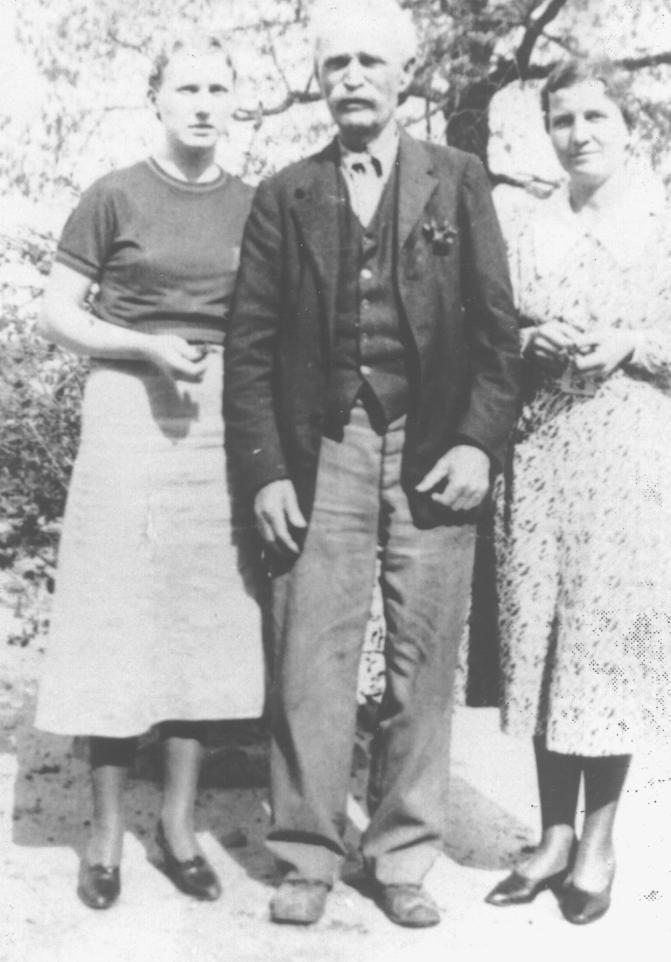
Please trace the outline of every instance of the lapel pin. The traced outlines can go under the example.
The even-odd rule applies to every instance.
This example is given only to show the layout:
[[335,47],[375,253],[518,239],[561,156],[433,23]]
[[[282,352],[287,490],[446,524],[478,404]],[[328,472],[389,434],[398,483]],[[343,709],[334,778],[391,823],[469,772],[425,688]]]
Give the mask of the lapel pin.
[[433,252],[437,254],[445,254],[450,251],[457,236],[457,230],[450,225],[448,221],[444,220],[440,222],[433,216],[431,220],[425,223],[422,228],[423,235],[432,246]]

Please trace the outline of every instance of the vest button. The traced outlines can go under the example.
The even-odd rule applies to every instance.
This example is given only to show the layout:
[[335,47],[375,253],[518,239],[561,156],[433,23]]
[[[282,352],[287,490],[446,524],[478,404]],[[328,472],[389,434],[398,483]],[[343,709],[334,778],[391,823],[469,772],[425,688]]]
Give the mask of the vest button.
[[365,310],[366,310],[370,307],[370,303],[369,300],[364,298],[361,302],[361,308]]
[[367,268],[365,268],[361,270],[360,275],[361,279],[367,280],[371,279],[373,275],[371,270]]
[[366,365],[362,365],[361,364],[360,371],[362,375],[367,376],[371,374],[372,373],[372,369],[370,366]]

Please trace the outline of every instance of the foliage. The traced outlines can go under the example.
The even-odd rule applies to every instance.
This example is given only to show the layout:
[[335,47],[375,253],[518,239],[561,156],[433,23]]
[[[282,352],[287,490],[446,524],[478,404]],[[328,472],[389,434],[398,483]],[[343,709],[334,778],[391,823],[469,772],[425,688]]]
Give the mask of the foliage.
[[35,265],[47,270],[48,258],[43,237],[25,236],[21,244],[6,248],[2,275],[3,315],[0,319],[0,406],[2,410],[2,431],[0,435],[0,568],[18,564],[24,578],[50,572],[79,432],[79,413],[84,370],[83,364],[72,356],[54,348],[35,334],[35,314],[44,275]]

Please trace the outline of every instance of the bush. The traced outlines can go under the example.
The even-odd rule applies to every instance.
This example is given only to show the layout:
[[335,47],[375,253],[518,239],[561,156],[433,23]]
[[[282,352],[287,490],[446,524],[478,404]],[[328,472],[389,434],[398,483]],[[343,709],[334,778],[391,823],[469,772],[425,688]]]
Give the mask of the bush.
[[85,365],[78,359],[49,345],[35,331],[36,315],[49,260],[50,238],[14,237],[3,252],[2,293],[3,315],[0,319],[0,408],[2,415],[0,430],[0,568],[14,567],[25,578],[37,577],[40,572],[51,573],[69,479],[79,436],[80,407]]
[[48,564],[52,563],[71,470],[79,437],[80,406],[84,372],[83,362],[55,349],[39,338],[32,329],[23,329],[10,323],[1,331],[2,355],[0,362],[0,406],[3,412],[3,425],[0,440],[0,567],[7,567],[23,556],[41,557]]

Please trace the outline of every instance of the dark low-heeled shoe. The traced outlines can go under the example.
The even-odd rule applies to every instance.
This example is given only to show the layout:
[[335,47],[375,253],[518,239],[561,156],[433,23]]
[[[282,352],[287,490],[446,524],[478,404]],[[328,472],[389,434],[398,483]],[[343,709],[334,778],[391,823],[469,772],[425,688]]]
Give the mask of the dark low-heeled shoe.
[[611,903],[611,892],[613,881],[612,879],[605,888],[597,892],[592,892],[584,890],[571,883],[563,888],[560,903],[560,908],[565,919],[573,924],[580,925],[588,924],[599,919],[607,913]]
[[169,845],[162,823],[158,822],[156,841],[163,857],[163,866],[167,875],[182,892],[199,900],[214,901],[221,895],[221,886],[218,877],[207,860],[199,854],[189,859],[181,861],[176,858]]
[[92,865],[83,860],[80,865],[77,889],[77,895],[84,904],[93,909],[107,909],[118,899],[120,892],[120,871],[118,866],[108,866],[100,863]]
[[494,887],[485,898],[486,903],[501,907],[512,905],[530,904],[541,892],[548,890],[556,891],[564,884],[569,872],[569,866],[558,872],[539,880],[533,880],[516,871],[511,873]]

